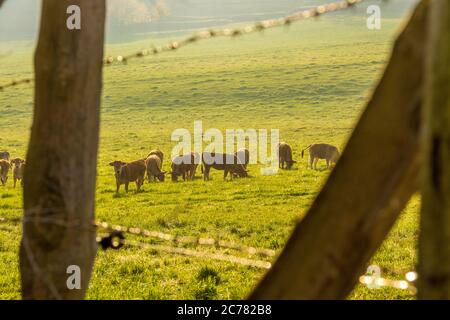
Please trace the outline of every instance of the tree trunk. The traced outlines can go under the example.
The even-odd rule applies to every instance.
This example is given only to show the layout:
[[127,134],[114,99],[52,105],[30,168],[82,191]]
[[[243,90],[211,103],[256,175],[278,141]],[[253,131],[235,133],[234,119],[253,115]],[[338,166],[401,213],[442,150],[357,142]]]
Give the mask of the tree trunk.
[[426,39],[426,23],[428,1],[421,1],[409,23],[397,40],[389,63],[381,81],[355,129],[336,167],[304,218],[295,229],[285,248],[272,268],[251,295],[249,299],[343,299],[348,295],[363,273],[366,264],[381,244],[401,211],[417,187],[416,180],[419,167],[419,141],[423,72],[423,64],[425,52],[423,45]]
[[[82,299],[86,293],[96,253],[95,231],[91,224],[94,217],[96,170],[99,130],[99,110],[102,80],[102,67],[105,15],[105,0],[44,0],[42,6],[42,14],[38,45],[35,54],[35,99],[34,116],[25,172],[24,199],[24,215],[23,234],[20,251],[20,263],[22,287],[22,295],[24,299]],[[70,16],[65,12],[70,5],[78,5],[81,9],[81,30],[67,30],[66,19]],[[81,268],[81,289],[69,289],[66,282],[71,274],[67,274],[67,268],[73,264]]]
[[425,121],[424,148],[425,156],[423,176],[422,193],[421,231],[419,245],[419,299],[450,299],[450,2],[446,0],[434,0],[430,8],[430,22],[428,54],[426,81],[424,117]]

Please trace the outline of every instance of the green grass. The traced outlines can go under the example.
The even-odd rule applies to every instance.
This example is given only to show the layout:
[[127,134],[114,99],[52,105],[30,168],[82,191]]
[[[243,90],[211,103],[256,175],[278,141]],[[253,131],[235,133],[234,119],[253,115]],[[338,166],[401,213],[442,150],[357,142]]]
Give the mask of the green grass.
[[[399,21],[385,19],[382,31],[367,31],[364,19],[331,17],[304,23],[243,38],[210,40],[162,56],[133,60],[128,64],[105,68],[100,148],[99,152],[96,209],[97,217],[112,223],[146,228],[176,235],[209,237],[236,242],[246,245],[281,250],[296,222],[301,219],[329,173],[321,162],[319,171],[306,170],[306,159],[299,158],[301,149],[313,142],[327,142],[343,147],[373,87],[383,70]],[[144,184],[143,192],[135,193],[132,185],[130,193],[116,197],[113,172],[107,163],[116,159],[127,161],[141,158],[157,146],[168,156],[175,143],[170,141],[171,132],[178,127],[193,130],[193,120],[202,120],[204,128],[276,128],[280,130],[282,140],[291,144],[298,162],[293,170],[280,172],[277,176],[260,176],[259,165],[249,166],[251,178],[223,183],[222,172],[212,171],[212,181],[171,182]],[[263,270],[221,261],[187,257],[136,247],[127,247],[121,250],[99,251],[88,295],[88,299],[242,299],[248,294],[263,274]],[[383,267],[383,275],[398,279],[415,267],[418,230],[418,198],[414,198],[402,214],[397,224],[372,261]],[[14,157],[25,156],[32,116],[32,88],[25,85],[0,93],[0,149],[8,149]],[[18,249],[21,233],[19,225],[0,224],[0,299],[20,299],[20,284],[18,268]],[[14,50],[14,54],[1,59],[0,77],[1,83],[32,74],[32,46],[27,43],[1,43],[0,51]],[[21,215],[22,190],[12,188],[11,179],[5,188],[0,187],[0,216],[16,217]],[[410,299],[406,292],[393,289],[370,290],[358,285],[350,298],[361,299]],[[105,54],[125,54],[148,46],[148,42],[108,45]],[[229,249],[200,248],[207,251],[244,255]],[[166,159],[163,165],[167,171],[170,165]]]

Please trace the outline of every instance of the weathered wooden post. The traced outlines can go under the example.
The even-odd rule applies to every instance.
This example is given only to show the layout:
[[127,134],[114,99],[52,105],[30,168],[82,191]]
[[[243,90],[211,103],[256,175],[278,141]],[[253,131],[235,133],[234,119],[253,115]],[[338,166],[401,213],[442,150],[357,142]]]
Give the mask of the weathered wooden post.
[[[80,299],[84,297],[89,281],[96,252],[95,231],[91,225],[94,215],[94,203],[99,127],[99,110],[102,82],[102,67],[105,19],[105,0],[43,0],[39,40],[35,55],[35,97],[34,116],[26,166],[24,190],[24,220],[20,254],[22,293],[24,299]],[[81,10],[81,29],[70,30],[66,24],[68,17],[67,10],[70,5],[77,5]],[[67,284],[68,272],[75,272],[79,266],[81,289],[69,289]]]
[[422,205],[419,250],[419,262],[418,297],[422,299],[450,299],[450,0],[433,0],[430,7],[428,52],[427,57],[426,70],[424,116],[424,137],[423,144],[424,158],[422,182]]

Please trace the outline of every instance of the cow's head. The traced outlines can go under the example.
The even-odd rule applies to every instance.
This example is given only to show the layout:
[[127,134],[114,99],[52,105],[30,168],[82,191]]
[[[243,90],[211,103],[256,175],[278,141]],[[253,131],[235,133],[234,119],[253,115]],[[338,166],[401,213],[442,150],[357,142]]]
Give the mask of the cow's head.
[[120,177],[121,171],[123,166],[127,164],[126,163],[121,161],[114,161],[110,163],[109,164],[109,165],[114,167],[114,170],[116,178]]
[[157,178],[160,180],[158,181],[164,182],[165,178],[166,171],[164,171],[160,172],[157,176]]
[[240,164],[239,164],[235,166],[234,169],[232,173],[234,177],[248,177],[248,170],[246,170],[244,166]]
[[286,161],[287,165],[287,169],[288,169],[292,168],[293,164],[297,162],[294,160],[288,160],[290,161]]
[[336,149],[336,150],[333,154],[331,158],[331,161],[335,163],[337,162],[340,156],[340,152]]
[[12,160],[11,161],[11,167],[13,166],[17,168],[20,168],[25,162],[26,161],[20,158],[16,158]]

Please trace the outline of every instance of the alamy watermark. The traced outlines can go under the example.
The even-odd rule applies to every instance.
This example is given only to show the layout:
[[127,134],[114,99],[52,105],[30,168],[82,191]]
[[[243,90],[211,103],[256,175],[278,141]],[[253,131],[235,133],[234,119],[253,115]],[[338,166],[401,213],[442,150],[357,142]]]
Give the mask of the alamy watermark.
[[171,135],[171,141],[178,143],[172,148],[171,156],[173,160],[180,155],[187,155],[192,153],[202,155],[203,161],[198,157],[194,157],[194,161],[198,164],[202,161],[208,164],[233,164],[235,159],[232,155],[241,150],[248,149],[248,159],[245,160],[246,164],[261,164],[267,166],[261,169],[263,174],[277,173],[279,165],[278,148],[279,140],[279,129],[227,129],[223,132],[216,128],[210,128],[204,130],[202,121],[194,121],[193,132],[185,128],[179,128],[173,131]]

